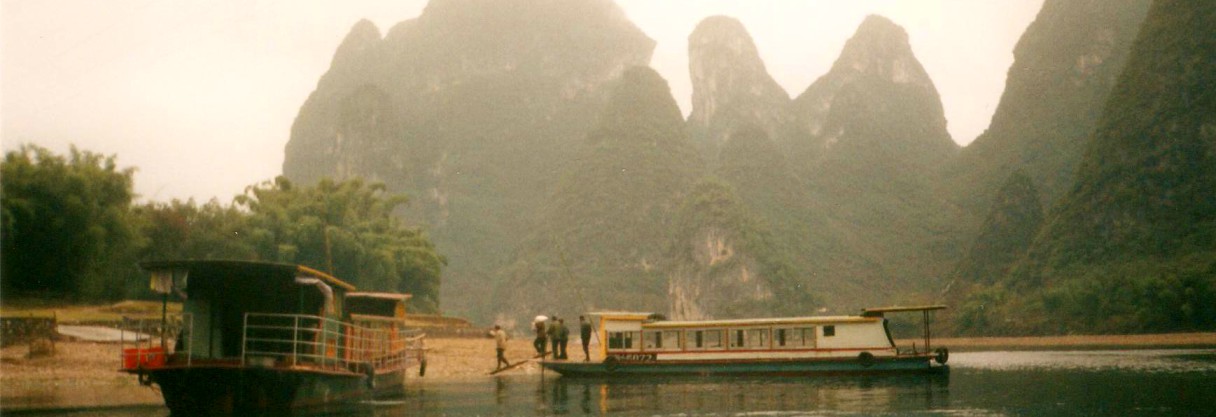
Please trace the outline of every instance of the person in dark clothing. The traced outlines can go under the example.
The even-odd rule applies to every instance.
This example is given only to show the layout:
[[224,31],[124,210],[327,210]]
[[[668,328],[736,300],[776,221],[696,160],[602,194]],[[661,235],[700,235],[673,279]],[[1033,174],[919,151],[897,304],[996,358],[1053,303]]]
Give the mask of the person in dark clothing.
[[559,359],[564,360],[568,359],[567,352],[567,346],[569,334],[569,330],[562,319],[558,319],[558,328],[557,335],[558,349],[555,354]]
[[585,362],[589,362],[589,347],[592,330],[591,324],[586,320],[585,316],[580,316],[580,335],[582,347],[585,355]]
[[536,350],[538,357],[543,357],[546,353],[545,349],[546,347],[546,328],[544,320],[537,320],[534,324],[535,337],[534,342],[534,347]]
[[558,323],[560,319],[555,316],[551,316],[547,328],[547,336],[549,340],[551,349],[550,348],[551,358],[554,359],[560,359],[559,354],[559,342],[557,337],[558,333]]

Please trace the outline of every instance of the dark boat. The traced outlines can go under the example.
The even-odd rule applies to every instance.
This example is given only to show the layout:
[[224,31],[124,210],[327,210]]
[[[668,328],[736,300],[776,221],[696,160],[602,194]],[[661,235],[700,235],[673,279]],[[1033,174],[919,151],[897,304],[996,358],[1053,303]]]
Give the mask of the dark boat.
[[[727,320],[669,321],[653,313],[610,312],[589,313],[599,321],[598,336],[604,360],[596,362],[546,360],[541,363],[543,367],[566,376],[612,376],[629,377],[667,375],[695,375],[699,376],[939,373],[947,371],[948,350],[943,347],[931,350],[930,313],[946,306],[925,306],[871,308],[856,316],[821,316]],[[924,345],[898,348],[890,334],[885,313],[918,312],[924,314]]]
[[400,395],[408,368],[422,368],[424,334],[404,327],[406,295],[390,293],[358,293],[353,286],[323,272],[299,265],[244,261],[167,261],[141,263],[142,268],[151,272],[153,289],[169,297],[182,298],[182,313],[171,316],[164,310],[161,320],[130,323],[135,333],[124,343],[122,372],[138,375],[141,384],[158,386],[168,407],[174,415],[287,410],[387,395]]

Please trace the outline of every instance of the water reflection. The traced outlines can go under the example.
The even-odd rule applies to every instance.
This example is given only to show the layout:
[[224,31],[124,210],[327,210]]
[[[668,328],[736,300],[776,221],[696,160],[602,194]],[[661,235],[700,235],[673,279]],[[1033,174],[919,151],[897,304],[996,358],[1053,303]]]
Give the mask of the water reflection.
[[1019,351],[977,352],[954,355],[951,362],[952,368],[977,368],[991,370],[1058,370],[1099,371],[1120,370],[1137,372],[1164,373],[1216,372],[1216,350],[1109,350],[1105,351]]
[[[524,375],[458,380],[410,379],[401,398],[368,400],[354,405],[310,411],[309,416],[485,416],[620,415],[663,416],[734,415],[757,416],[846,416],[877,415],[900,416],[1071,416],[1116,415],[1179,416],[1209,414],[1216,409],[1216,398],[1210,391],[1216,384],[1216,350],[1190,351],[1014,352],[961,353],[952,356],[949,374],[881,377],[659,378],[598,379]],[[106,417],[164,417],[164,408],[117,410],[96,410],[74,415]]]
[[[693,377],[639,378],[616,380],[573,378],[559,378],[547,382],[549,397],[540,400],[549,405],[548,410],[555,414],[567,414],[574,411],[584,414],[647,413],[660,415],[692,412],[713,413],[749,410],[780,411],[844,410],[875,411],[896,408],[945,408],[949,406],[949,375],[920,376],[829,378],[800,378],[710,379]],[[570,399],[569,391],[579,393],[574,399]]]

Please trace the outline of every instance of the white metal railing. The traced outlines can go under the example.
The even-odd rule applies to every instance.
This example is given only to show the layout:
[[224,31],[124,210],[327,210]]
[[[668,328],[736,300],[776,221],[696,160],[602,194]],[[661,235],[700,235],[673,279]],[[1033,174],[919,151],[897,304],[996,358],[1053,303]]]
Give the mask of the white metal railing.
[[362,318],[348,322],[310,315],[258,313],[247,313],[244,317],[242,341],[241,364],[248,366],[292,366],[305,365],[326,369],[365,372],[370,369],[390,369],[408,366],[421,351],[422,335],[416,330],[406,330],[398,320]]
[[193,315],[186,313],[168,314],[164,319],[158,318],[150,318],[132,319],[124,317],[119,328],[119,338],[120,362],[123,369],[153,368],[183,362],[188,366],[191,362],[192,350],[191,335],[193,331]]

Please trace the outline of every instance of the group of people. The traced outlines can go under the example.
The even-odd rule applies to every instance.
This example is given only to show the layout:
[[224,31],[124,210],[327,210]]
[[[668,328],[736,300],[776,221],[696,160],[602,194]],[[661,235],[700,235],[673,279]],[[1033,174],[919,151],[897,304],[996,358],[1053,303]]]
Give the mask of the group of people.
[[[533,329],[535,333],[534,346],[538,357],[543,357],[551,354],[553,359],[560,360],[568,360],[567,347],[570,331],[562,319],[556,316],[551,316],[547,318],[539,317],[533,324]],[[504,356],[508,338],[507,333],[496,324],[490,334],[496,341],[497,361],[496,370],[511,366]],[[584,361],[589,361],[589,346],[592,335],[592,328],[585,316],[580,316],[579,333],[585,357]],[[547,352],[546,347],[551,347]]]

